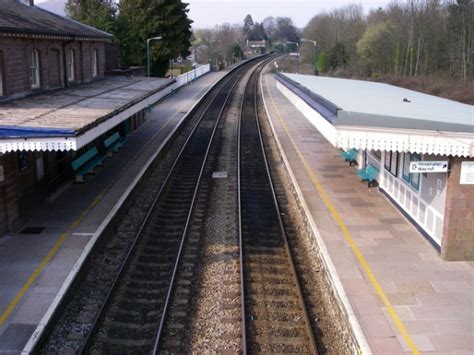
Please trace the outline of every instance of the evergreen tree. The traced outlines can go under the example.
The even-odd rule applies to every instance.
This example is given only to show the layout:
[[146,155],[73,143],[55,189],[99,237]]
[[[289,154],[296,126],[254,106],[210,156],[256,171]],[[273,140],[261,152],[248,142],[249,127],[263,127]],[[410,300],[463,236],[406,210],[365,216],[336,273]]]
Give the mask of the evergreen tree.
[[250,14],[249,14],[245,17],[244,22],[243,32],[245,37],[245,38],[250,40],[251,39],[255,24]]
[[113,33],[115,29],[115,24],[116,8],[112,1],[113,0],[69,0],[65,7],[67,15],[72,19],[99,29],[104,31]]
[[151,74],[161,76],[167,71],[170,59],[189,54],[192,21],[187,17],[188,5],[180,0],[121,0],[120,5],[120,11],[118,17],[118,27],[117,36],[120,42],[123,65],[146,65],[146,42],[148,38],[162,36],[162,40],[152,42],[151,49]]

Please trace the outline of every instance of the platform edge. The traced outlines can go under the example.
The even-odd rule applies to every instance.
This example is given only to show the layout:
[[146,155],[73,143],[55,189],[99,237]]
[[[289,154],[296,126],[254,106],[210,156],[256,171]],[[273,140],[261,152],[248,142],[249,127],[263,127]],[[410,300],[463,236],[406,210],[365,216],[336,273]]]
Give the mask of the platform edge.
[[297,182],[296,178],[279,139],[272,121],[265,97],[263,83],[263,72],[260,75],[260,88],[262,100],[275,141],[289,175],[294,188],[297,194],[300,203],[318,245],[324,266],[327,272],[329,282],[340,308],[346,315],[352,332],[360,353],[369,355],[373,354],[366,337],[355,314],[341,281],[317,226],[311,214],[303,194]]
[[[77,274],[80,270],[99,238],[110,222],[115,216],[143,176],[164,147],[186,119],[201,101],[219,82],[230,73],[227,72],[213,83],[199,98],[181,119],[175,127],[161,144],[155,152],[148,160],[135,178],[112,208],[109,213],[91,238],[63,283],[58,293],[53,300],[50,306],[42,318],[21,352],[22,355],[31,354],[38,342],[49,322],[55,313],[63,297],[69,290]],[[157,102],[165,98],[168,95],[163,95]]]

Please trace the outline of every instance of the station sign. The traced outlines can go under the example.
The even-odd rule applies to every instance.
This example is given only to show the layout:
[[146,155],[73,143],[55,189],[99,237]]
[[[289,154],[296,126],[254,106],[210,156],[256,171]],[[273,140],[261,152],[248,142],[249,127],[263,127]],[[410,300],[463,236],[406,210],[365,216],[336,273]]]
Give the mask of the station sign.
[[448,161],[412,161],[411,163],[410,161],[409,172],[412,173],[440,173],[447,172],[448,170]]
[[464,161],[461,163],[460,180],[460,184],[474,184],[474,161]]

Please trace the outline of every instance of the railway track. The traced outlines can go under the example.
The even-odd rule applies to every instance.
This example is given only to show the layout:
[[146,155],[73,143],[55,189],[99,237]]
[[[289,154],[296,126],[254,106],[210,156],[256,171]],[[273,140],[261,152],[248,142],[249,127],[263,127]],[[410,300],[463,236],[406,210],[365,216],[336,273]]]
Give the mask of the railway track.
[[155,352],[158,344],[157,337],[165,319],[171,291],[187,232],[190,228],[189,219],[204,163],[218,123],[236,84],[253,63],[249,62],[237,68],[222,81],[206,98],[204,107],[196,110],[199,115],[195,125],[174,162],[169,164],[170,169],[159,188],[154,188],[156,196],[149,199],[151,207],[142,215],[143,221],[130,236],[126,236],[129,225],[120,237],[108,236],[110,240],[93,252],[92,262],[79,276],[75,286],[65,297],[51,324],[38,342],[35,352],[44,353],[67,351],[86,353],[144,353]]
[[[182,259],[183,251],[194,248],[187,241],[191,216],[196,200],[196,195],[215,132],[233,89],[245,70],[240,68],[228,81],[212,102],[182,149],[146,217],[103,305],[80,352],[109,353],[157,353],[160,346],[161,335],[171,302],[171,296],[174,289],[177,271]],[[190,292],[183,283],[181,292]],[[182,314],[183,322],[186,323],[186,314]],[[189,263],[193,260],[183,260]]]
[[239,167],[239,188],[240,251],[242,322],[243,338],[242,345],[244,353],[270,352],[275,353],[306,353],[317,354],[317,347],[289,247],[266,157],[258,120],[258,79],[262,66],[251,77],[246,88],[242,107],[240,128]]
[[[216,334],[219,339],[218,351],[250,353],[268,352],[317,354],[316,345],[291,255],[264,151],[258,120],[258,79],[261,70],[268,60],[261,60],[260,65],[253,62],[245,64],[228,76],[199,112],[199,119],[164,178],[143,219],[130,243],[115,243],[123,250],[123,256],[116,250],[107,247],[106,265],[99,266],[107,271],[95,280],[90,302],[86,302],[76,321],[70,311],[63,324],[73,319],[75,332],[66,336],[70,345],[64,348],[58,346],[64,340],[41,340],[42,344],[51,343],[38,352],[45,353],[67,351],[86,353],[190,353],[197,349],[205,351],[210,349],[196,347],[195,318],[200,296],[207,297],[200,289],[203,278],[203,265],[215,262],[215,256],[206,255],[207,229],[211,218],[209,196],[219,199],[212,176],[219,159],[228,159],[229,175],[226,198],[228,208],[219,214],[221,219],[235,220],[235,249],[231,241],[223,255],[227,258],[222,277],[226,290],[222,293],[221,310],[213,321],[214,333],[206,341],[211,344]],[[231,140],[221,137],[225,126],[221,119],[228,109],[231,96],[237,103],[243,90],[240,110],[234,102],[236,120]],[[251,74],[247,83],[242,81],[239,95],[235,91],[237,86],[249,70]],[[121,261],[107,264],[115,258]]]

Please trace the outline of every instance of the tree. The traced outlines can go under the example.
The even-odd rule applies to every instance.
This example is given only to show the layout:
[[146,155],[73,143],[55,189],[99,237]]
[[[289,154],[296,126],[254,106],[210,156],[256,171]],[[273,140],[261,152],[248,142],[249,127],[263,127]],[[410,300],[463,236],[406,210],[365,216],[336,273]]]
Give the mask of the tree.
[[[357,53],[370,75],[374,72],[383,73],[387,73],[391,72],[393,68],[399,65],[399,60],[395,41],[394,43],[392,34],[393,28],[391,22],[384,22],[371,25],[368,27],[363,36],[357,43]],[[396,62],[393,61],[395,58]]]
[[448,33],[449,53],[451,64],[451,72],[462,79],[467,81],[468,75],[472,74],[472,62],[471,62],[473,50],[474,10],[474,2],[470,0],[458,0],[451,2],[448,6],[448,11],[449,15],[448,20]]
[[243,57],[243,52],[239,44],[240,43],[234,43],[231,48],[231,57],[239,59]]
[[326,73],[328,70],[328,61],[327,54],[324,52],[322,52],[318,57],[316,63],[317,71],[320,73]]
[[73,19],[104,31],[113,33],[115,30],[115,26],[116,8],[112,0],[69,0],[66,4],[65,9],[68,16]]
[[162,76],[168,70],[169,60],[181,56],[185,57],[189,52],[192,21],[187,18],[188,5],[180,0],[121,0],[120,5],[120,11],[118,17],[118,25],[117,36],[120,42],[122,54],[122,65],[146,65],[146,44],[147,38],[161,36],[163,40],[153,42],[151,53],[152,64],[151,71],[153,75]]
[[254,30],[254,22],[250,14],[248,14],[244,19],[244,21],[243,32],[246,39],[250,39]]
[[275,35],[276,39],[282,41],[286,41],[299,42],[299,37],[298,32],[291,19],[287,17],[278,17],[276,20],[276,28]]
[[348,53],[345,46],[342,42],[336,42],[335,46],[329,51],[328,59],[329,65],[333,71],[334,69],[340,68],[344,69],[345,65],[349,62],[349,58]]
[[276,21],[274,17],[267,17],[262,21],[262,25],[267,37],[271,42],[275,41],[276,37],[276,29],[277,31]]

